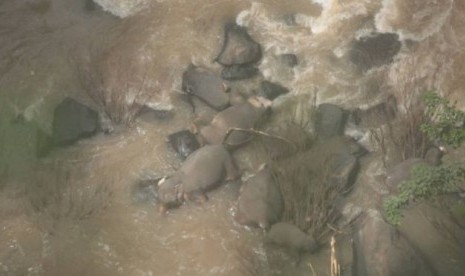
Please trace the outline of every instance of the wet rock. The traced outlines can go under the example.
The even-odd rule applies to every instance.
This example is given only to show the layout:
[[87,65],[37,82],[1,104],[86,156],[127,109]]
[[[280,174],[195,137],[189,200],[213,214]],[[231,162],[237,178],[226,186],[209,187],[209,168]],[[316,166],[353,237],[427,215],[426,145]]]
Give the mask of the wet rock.
[[225,66],[238,65],[258,62],[262,58],[261,48],[259,44],[252,39],[245,28],[237,25],[234,23],[230,23],[225,26],[225,31],[223,44],[222,49],[215,61]]
[[52,127],[53,131],[52,137],[55,145],[62,146],[71,145],[80,139],[89,137],[97,133],[99,129],[99,118],[97,112],[82,104],[70,98],[66,98],[55,108]]
[[227,93],[226,94],[227,87],[224,82],[220,77],[213,73],[203,68],[197,67],[193,65],[189,65],[183,74],[182,79],[182,90],[190,95],[196,96],[197,97],[212,107],[218,110],[221,110],[225,108],[229,105],[229,97]]
[[186,159],[190,154],[197,150],[200,146],[200,145],[196,138],[194,134],[187,130],[183,130],[169,135],[168,138],[169,144],[182,159]]
[[281,60],[282,63],[287,66],[292,68],[296,66],[298,63],[298,59],[296,55],[294,54],[283,54],[279,56]]
[[92,0],[85,0],[85,4],[84,9],[87,11],[94,11],[96,9],[96,5],[94,1]]
[[168,208],[176,205],[185,200],[191,200],[201,202],[206,200],[205,193],[220,185],[224,182],[236,179],[239,175],[237,169],[231,156],[224,146],[220,145],[207,145],[192,153],[185,161],[177,172],[171,177],[165,180],[160,181],[159,188],[159,198],[163,205]]
[[420,276],[435,275],[431,268],[420,255],[411,245],[404,236],[399,233],[395,228],[384,221],[379,213],[371,209],[354,236],[354,259],[356,260],[354,271],[357,276],[383,275],[390,276]]
[[257,93],[258,96],[261,96],[268,99],[272,101],[273,100],[278,97],[284,94],[286,94],[290,91],[285,87],[284,87],[279,84],[268,81],[264,80],[266,81],[262,81]]
[[359,170],[359,165],[358,158],[367,152],[357,143],[353,139],[346,137],[335,137],[327,141],[316,146],[316,147],[322,149],[314,151],[316,156],[317,154],[321,161],[326,163],[329,169],[330,173],[327,180],[327,184],[342,190],[351,186],[355,181],[356,176]]
[[145,119],[149,120],[154,119],[162,120],[170,118],[174,115],[173,114],[172,110],[162,110],[154,108],[149,105],[146,104],[141,106],[136,116]]
[[268,229],[272,224],[280,220],[284,207],[284,203],[279,186],[275,181],[269,168],[265,166],[258,173],[247,180],[242,184],[238,201],[237,213],[235,219],[239,224],[253,226],[258,226],[264,229]]
[[362,110],[363,109],[355,109],[351,114],[353,120],[356,125],[367,128],[372,128],[379,127],[387,123],[392,121],[396,116],[397,106],[396,100],[393,96],[389,96],[387,100],[370,108]]
[[225,67],[223,69],[221,73],[221,77],[226,80],[230,80],[231,81],[247,79],[255,77],[258,74],[259,70],[255,66],[246,64],[247,65],[233,65]]
[[45,132],[40,129],[36,129],[36,156],[37,158],[41,158],[46,156],[50,153],[53,148],[53,140],[51,136]]
[[374,33],[368,36],[362,37],[354,42],[349,54],[350,56],[350,60],[359,68],[364,71],[390,63],[395,55],[400,51],[401,45],[398,35],[393,33]]
[[156,204],[158,201],[158,190],[157,192],[158,185],[157,185],[160,179],[150,179],[146,180],[142,180],[138,182],[132,187],[131,194],[132,202],[135,204]]
[[441,159],[444,154],[444,151],[437,147],[432,147],[428,149],[425,155],[424,159],[426,162],[427,163],[433,166],[437,166],[441,164]]
[[[253,97],[243,104],[238,104],[230,107],[217,114],[213,119],[209,125],[205,126],[200,129],[200,137],[202,141],[208,144],[222,144],[230,130],[234,128],[237,128],[250,130],[254,128],[257,123],[267,111],[271,103],[267,100],[259,97]],[[225,141],[227,145],[234,146],[238,146],[246,142],[251,139],[251,133],[243,131],[233,130]]]
[[346,119],[346,115],[344,110],[338,106],[333,104],[329,104],[325,103],[318,106],[317,112],[315,120],[315,133],[322,141],[335,136],[339,136],[343,134]]
[[148,8],[151,2],[150,0],[135,0],[131,1],[123,0],[93,0],[104,9],[103,10],[107,11],[114,15],[118,17],[123,18],[133,15],[143,10]]
[[[459,276],[463,275],[465,268],[465,230],[464,226],[465,218],[463,211],[463,200],[457,202],[457,197],[452,195],[448,195],[438,199],[444,202],[444,206],[426,202],[415,204],[403,212],[404,218],[398,228],[400,233],[405,236],[416,249],[421,251],[424,258],[436,270],[436,275]],[[449,210],[449,207],[456,208],[461,205],[461,217],[454,216]]]
[[316,251],[319,247],[315,239],[305,233],[295,225],[290,223],[284,222],[280,222],[273,225],[270,230],[267,234],[266,238],[266,242],[277,245],[281,247],[287,248],[292,254],[298,257],[303,253],[312,253]]
[[397,193],[399,187],[401,183],[410,179],[412,169],[416,166],[427,166],[428,164],[422,159],[416,158],[414,159],[410,159],[403,161],[389,169],[387,171],[386,185],[387,185],[389,190],[394,193]]

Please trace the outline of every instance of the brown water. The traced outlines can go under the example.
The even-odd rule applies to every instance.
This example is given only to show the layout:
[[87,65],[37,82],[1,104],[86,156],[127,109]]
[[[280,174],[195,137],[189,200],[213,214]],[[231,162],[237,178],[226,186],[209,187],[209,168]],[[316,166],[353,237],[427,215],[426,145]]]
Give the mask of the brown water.
[[[0,4],[0,275],[251,275],[250,266],[269,276],[268,268],[283,275],[313,275],[306,263],[293,272],[268,258],[262,245],[262,232],[237,226],[232,219],[238,184],[233,182],[214,192],[206,205],[188,204],[162,217],[152,204],[135,205],[131,197],[131,189],[136,180],[151,175],[165,175],[174,171],[181,163],[165,145],[165,135],[186,127],[194,117],[186,103],[178,99],[182,71],[190,62],[215,69],[220,68],[212,62],[221,47],[223,23],[235,20],[249,28],[251,35],[262,44],[265,54],[259,68],[266,79],[280,82],[290,88],[293,95],[306,95],[290,114],[302,122],[312,103],[333,102],[348,108],[373,104],[380,99],[380,89],[396,94],[402,100],[409,101],[406,91],[434,88],[454,99],[463,99],[465,84],[465,41],[464,2],[456,0],[402,0],[294,1],[277,0],[249,1],[185,0],[153,1],[148,9],[132,17],[120,19],[99,10],[84,10],[85,1],[57,0],[3,0]],[[92,138],[40,160],[35,157],[36,128],[50,133],[53,108],[64,96],[71,96],[91,105],[100,108],[85,91],[90,85],[79,76],[100,70],[100,84],[106,88],[106,98],[116,100],[123,109],[132,101],[150,101],[164,108],[174,108],[175,117],[167,120],[136,120],[132,126],[118,128],[113,135]],[[344,55],[351,39],[375,29],[396,32],[408,40],[393,64],[361,75],[354,70]],[[292,70],[277,66],[276,54],[295,53],[299,58],[299,65]],[[329,275],[327,250],[310,259],[318,275]],[[247,171],[253,171],[260,161],[242,152],[240,166]],[[295,24],[286,24],[284,17],[295,13]],[[15,123],[15,115],[24,114],[26,122]],[[459,101],[459,107],[464,108],[465,101]]]

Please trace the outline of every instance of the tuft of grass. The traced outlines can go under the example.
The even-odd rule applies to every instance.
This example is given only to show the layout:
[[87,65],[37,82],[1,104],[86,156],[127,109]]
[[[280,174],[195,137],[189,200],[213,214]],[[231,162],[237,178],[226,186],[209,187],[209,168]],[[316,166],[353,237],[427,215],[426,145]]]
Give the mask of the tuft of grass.
[[401,183],[399,187],[399,191],[398,195],[387,198],[383,203],[383,207],[388,220],[388,221],[394,225],[399,225],[402,218],[402,209],[408,205],[411,201],[426,200],[441,194],[455,192],[458,190],[457,183],[465,180],[465,169],[458,166],[449,166],[443,165],[436,167],[432,167],[424,165],[418,165],[412,169],[411,175],[410,179]]

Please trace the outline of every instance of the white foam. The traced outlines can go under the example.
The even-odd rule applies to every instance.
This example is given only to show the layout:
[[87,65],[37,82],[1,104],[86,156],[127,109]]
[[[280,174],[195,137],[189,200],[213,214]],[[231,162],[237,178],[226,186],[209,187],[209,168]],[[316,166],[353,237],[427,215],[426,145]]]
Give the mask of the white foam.
[[413,10],[406,10],[404,6],[401,5],[403,0],[383,0],[382,7],[375,17],[375,24],[377,29],[382,32],[394,32],[398,33],[401,40],[409,39],[416,41],[421,41],[439,32],[447,21],[451,13],[453,4],[453,0],[408,0],[412,3],[409,7]]

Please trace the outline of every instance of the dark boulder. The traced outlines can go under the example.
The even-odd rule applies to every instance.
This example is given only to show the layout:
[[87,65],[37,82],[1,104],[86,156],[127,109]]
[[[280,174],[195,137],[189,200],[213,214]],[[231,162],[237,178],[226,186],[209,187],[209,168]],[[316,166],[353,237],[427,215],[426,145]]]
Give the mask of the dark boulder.
[[246,29],[246,28],[239,26],[234,23],[230,23],[225,26],[225,31],[223,44],[222,49],[215,61],[225,66],[238,65],[258,62],[261,58],[262,54],[260,45],[251,38]]
[[38,128],[36,131],[36,157],[39,158],[45,157],[52,151],[53,147],[53,140],[51,136],[45,132]]
[[182,90],[186,93],[197,97],[212,107],[218,110],[221,110],[225,108],[229,105],[229,97],[227,93],[227,87],[223,80],[217,75],[203,68],[197,67],[193,65],[189,65],[183,74],[182,79]]
[[268,81],[264,80],[266,81],[262,81],[260,86],[257,92],[258,96],[261,96],[266,98],[270,100],[273,100],[278,97],[284,94],[286,94],[290,91],[285,87],[284,87],[279,84]]
[[240,194],[238,200],[238,205],[237,212],[235,219],[239,224],[253,226],[258,226],[264,229],[268,229],[272,224],[279,221],[282,215],[284,208],[284,203],[280,188],[273,177],[270,169],[265,166],[258,173],[247,180],[243,183],[240,189]]
[[95,0],[85,0],[85,4],[84,9],[87,11],[92,12],[90,11],[95,11],[97,7],[95,6],[97,6],[94,1]]
[[156,204],[158,201],[158,189],[157,183],[158,183],[160,179],[149,179],[147,180],[141,180],[134,184],[132,188],[131,193],[132,202],[135,204]]
[[364,71],[390,63],[395,55],[400,51],[401,43],[397,34],[391,33],[374,33],[370,35],[362,37],[354,42],[350,51],[350,60],[359,68]]
[[225,67],[223,69],[221,73],[221,77],[226,80],[232,81],[252,78],[257,75],[259,71],[256,67],[252,65],[247,64],[245,65],[233,65]]
[[398,228],[400,233],[404,235],[414,247],[421,251],[423,256],[431,265],[437,273],[437,275],[458,276],[464,275],[465,267],[465,215],[463,211],[464,204],[462,199],[455,195],[445,195],[436,199],[441,202],[441,205],[429,202],[415,204],[403,212],[404,218]]
[[323,140],[336,136],[341,136],[343,133],[346,120],[346,113],[343,109],[336,105],[332,104],[325,103],[319,105],[317,111],[315,122],[315,133],[317,137]]
[[298,59],[296,55],[288,53],[289,54],[283,54],[279,56],[281,60],[282,63],[287,66],[293,68],[291,67],[295,67],[298,63]]
[[197,150],[200,146],[200,145],[196,138],[194,134],[187,130],[184,130],[171,134],[168,136],[168,140],[169,144],[182,159],[186,159],[191,153]]
[[392,167],[387,170],[386,184],[389,191],[393,193],[397,193],[400,185],[405,181],[409,180],[411,176],[412,169],[416,166],[430,166],[423,159],[417,158],[409,159],[401,162]]
[[360,276],[382,275],[389,276],[421,276],[436,275],[430,267],[404,236],[399,233],[394,227],[384,221],[379,213],[375,210],[371,210],[365,219],[361,221],[361,225],[354,236],[354,260],[355,258],[354,269],[355,275]]
[[99,129],[99,117],[97,112],[90,108],[70,98],[66,98],[55,108],[54,113],[52,127],[53,130],[52,135],[55,146],[62,146],[71,145],[80,139],[89,137],[97,133]]

